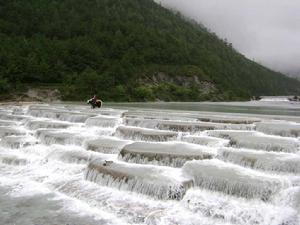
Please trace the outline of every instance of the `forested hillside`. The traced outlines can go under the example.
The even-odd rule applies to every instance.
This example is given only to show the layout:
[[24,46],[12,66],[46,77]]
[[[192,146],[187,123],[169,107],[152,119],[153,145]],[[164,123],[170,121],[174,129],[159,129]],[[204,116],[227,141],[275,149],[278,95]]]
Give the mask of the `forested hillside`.
[[180,14],[172,12],[149,0],[8,0],[0,3],[0,95],[9,98],[12,93],[17,93],[29,87],[50,86],[59,88],[65,100],[84,100],[95,92],[106,101],[133,101],[156,100],[194,101],[203,100],[226,100],[245,99],[252,95],[273,95],[300,94],[300,82],[275,72],[247,59],[232,48],[231,44],[225,42],[209,32],[203,27],[185,19]]

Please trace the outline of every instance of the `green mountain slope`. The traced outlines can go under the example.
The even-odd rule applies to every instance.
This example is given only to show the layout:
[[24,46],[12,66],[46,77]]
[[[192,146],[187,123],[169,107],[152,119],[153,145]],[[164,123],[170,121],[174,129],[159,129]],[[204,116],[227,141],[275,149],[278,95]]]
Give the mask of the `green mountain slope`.
[[7,95],[8,91],[12,92],[21,90],[29,86],[51,85],[59,86],[65,100],[82,100],[96,92],[106,100],[124,101],[149,100],[166,100],[193,101],[210,99],[215,100],[224,100],[246,98],[252,95],[277,95],[300,94],[300,82],[275,72],[247,59],[233,49],[231,45],[221,40],[199,25],[188,21],[178,14],[172,12],[149,0],[11,0],[1,2],[0,8],[0,93]]

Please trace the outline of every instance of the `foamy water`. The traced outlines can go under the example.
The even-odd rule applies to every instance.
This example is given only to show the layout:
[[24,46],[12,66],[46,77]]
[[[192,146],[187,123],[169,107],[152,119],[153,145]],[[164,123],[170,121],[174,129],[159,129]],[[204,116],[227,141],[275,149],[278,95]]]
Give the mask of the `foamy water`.
[[[89,225],[98,224],[186,224],[223,225],[227,224],[266,225],[300,225],[300,128],[299,117],[293,116],[300,108],[283,103],[282,107],[283,115],[268,115],[252,114],[164,110],[122,107],[105,108],[94,110],[82,105],[46,104],[0,105],[0,224],[22,225],[49,224]],[[232,103],[233,107],[238,107],[238,103]],[[277,113],[281,105],[276,105]],[[287,108],[291,113],[286,112]]]

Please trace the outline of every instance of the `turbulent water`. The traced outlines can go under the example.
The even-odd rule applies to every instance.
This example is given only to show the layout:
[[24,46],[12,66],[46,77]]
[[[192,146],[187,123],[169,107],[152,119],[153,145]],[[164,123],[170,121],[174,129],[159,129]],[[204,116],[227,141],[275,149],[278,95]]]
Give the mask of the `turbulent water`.
[[300,225],[300,116],[300,108],[297,104],[287,103],[265,103],[229,103],[225,105],[202,104],[202,110],[220,111],[219,112],[197,111],[201,105],[182,105],[187,111],[177,110],[181,104],[166,104],[144,105],[134,108],[139,105],[116,105],[106,108],[91,110],[87,106],[71,104],[44,104],[0,105],[0,224],[17,225],[56,224],[63,225],[124,224],[221,225],[226,224],[257,225]]

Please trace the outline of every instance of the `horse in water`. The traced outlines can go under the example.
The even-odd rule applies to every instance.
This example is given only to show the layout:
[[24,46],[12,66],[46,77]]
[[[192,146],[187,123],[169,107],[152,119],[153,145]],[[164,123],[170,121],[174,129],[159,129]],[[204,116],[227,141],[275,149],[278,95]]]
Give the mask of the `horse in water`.
[[102,102],[102,101],[98,99],[99,100],[94,101],[93,99],[89,99],[87,102],[87,104],[90,104],[92,109],[97,108],[101,108],[103,103]]

